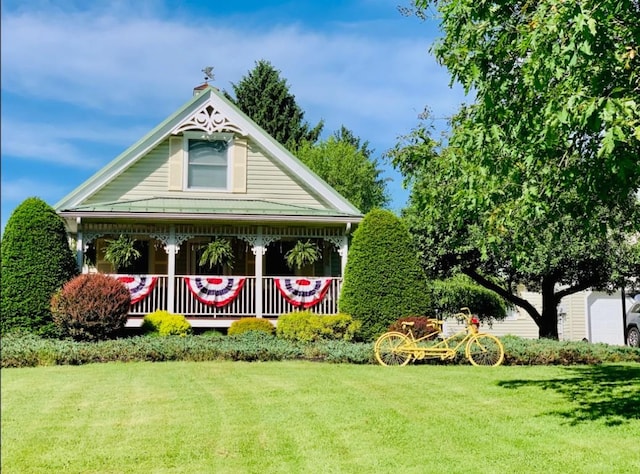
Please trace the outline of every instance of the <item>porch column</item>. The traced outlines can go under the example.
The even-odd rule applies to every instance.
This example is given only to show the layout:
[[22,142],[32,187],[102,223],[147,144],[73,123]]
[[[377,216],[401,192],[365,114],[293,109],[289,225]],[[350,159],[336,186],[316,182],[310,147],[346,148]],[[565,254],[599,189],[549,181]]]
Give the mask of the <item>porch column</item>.
[[176,242],[175,226],[171,224],[168,238],[165,249],[168,255],[167,300],[167,310],[169,313],[173,313],[175,309],[175,259],[179,248]]
[[344,235],[346,236],[342,236],[338,252],[341,258],[341,276],[344,278],[347,261],[348,247],[348,236]]
[[77,217],[76,221],[77,225],[76,240],[76,262],[78,270],[82,273],[84,261],[84,252],[83,237],[81,223],[81,218]]
[[263,257],[266,252],[266,248],[261,228],[256,237],[254,245],[252,247],[252,252],[255,257],[255,310],[257,318],[263,318]]

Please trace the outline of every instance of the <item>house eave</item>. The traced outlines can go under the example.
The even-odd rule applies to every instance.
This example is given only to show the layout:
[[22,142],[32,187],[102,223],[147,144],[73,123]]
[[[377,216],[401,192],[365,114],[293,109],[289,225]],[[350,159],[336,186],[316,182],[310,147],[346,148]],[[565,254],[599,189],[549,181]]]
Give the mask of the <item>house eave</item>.
[[276,215],[270,214],[248,214],[226,213],[165,213],[143,212],[134,213],[126,212],[100,212],[78,211],[58,211],[59,215],[66,219],[111,219],[157,221],[230,221],[257,222],[288,222],[335,224],[357,224],[362,221],[362,216],[310,216],[287,214]]

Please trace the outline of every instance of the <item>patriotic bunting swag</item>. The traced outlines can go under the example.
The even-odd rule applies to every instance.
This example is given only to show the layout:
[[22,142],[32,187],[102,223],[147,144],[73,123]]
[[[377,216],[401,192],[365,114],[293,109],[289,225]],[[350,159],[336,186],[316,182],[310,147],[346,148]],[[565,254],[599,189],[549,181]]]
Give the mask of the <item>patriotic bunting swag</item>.
[[154,288],[158,278],[154,276],[141,276],[124,275],[115,277],[126,286],[130,292],[131,296],[131,305],[135,304],[148,296]]
[[233,301],[239,294],[245,282],[245,278],[239,277],[185,277],[186,284],[196,299],[205,304],[221,307]]
[[275,283],[282,296],[290,303],[295,306],[305,308],[309,308],[319,303],[325,296],[331,283],[331,278],[276,278]]

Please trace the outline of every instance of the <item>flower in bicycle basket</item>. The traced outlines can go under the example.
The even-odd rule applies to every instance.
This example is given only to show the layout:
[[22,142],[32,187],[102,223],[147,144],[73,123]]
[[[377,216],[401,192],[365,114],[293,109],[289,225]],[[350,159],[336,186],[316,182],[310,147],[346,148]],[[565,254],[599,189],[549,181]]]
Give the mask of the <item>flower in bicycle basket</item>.
[[479,319],[476,317],[472,317],[471,320],[471,324],[473,325],[477,325],[479,328],[480,323]]

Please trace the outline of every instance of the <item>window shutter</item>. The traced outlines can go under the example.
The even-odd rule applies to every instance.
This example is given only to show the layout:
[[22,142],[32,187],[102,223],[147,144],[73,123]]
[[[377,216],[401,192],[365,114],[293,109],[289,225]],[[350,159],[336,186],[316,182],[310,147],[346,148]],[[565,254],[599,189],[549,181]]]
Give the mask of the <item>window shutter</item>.
[[171,191],[181,191],[183,187],[183,170],[184,162],[183,137],[170,137],[169,147],[168,188]]
[[247,173],[247,139],[235,139],[233,149],[233,158],[232,156],[233,164],[232,187],[232,192],[237,193],[246,193]]

